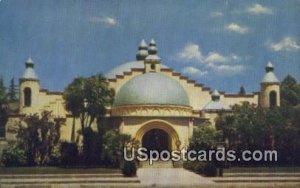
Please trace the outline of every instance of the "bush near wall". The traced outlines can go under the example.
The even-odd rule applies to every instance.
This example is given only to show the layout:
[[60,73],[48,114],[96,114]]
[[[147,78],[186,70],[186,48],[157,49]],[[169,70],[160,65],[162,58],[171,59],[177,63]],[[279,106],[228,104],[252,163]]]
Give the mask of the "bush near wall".
[[79,153],[78,148],[76,143],[70,143],[65,141],[61,143],[60,148],[60,164],[63,166],[67,167],[74,166],[78,165],[79,159]]
[[25,151],[21,148],[19,144],[15,142],[10,142],[4,150],[3,150],[1,158],[1,162],[4,166],[9,167],[13,167],[22,166],[26,165],[26,158]]
[[207,176],[208,177],[212,177],[217,176],[217,170],[216,166],[213,162],[191,161],[186,161],[185,163],[184,161],[183,167],[186,169],[198,174]]
[[137,171],[137,166],[135,162],[136,161],[124,161],[123,165],[122,166],[122,172],[124,176],[129,177],[135,176]]

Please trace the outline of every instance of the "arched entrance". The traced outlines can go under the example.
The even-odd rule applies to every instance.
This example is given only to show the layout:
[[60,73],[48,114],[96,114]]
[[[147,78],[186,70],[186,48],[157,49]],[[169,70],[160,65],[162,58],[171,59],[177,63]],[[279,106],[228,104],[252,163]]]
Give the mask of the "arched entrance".
[[145,133],[142,139],[142,147],[147,148],[148,152],[150,150],[156,150],[160,152],[164,150],[169,150],[170,152],[170,138],[168,134],[168,133],[161,129],[152,129]]
[[[179,137],[172,125],[165,121],[161,120],[150,120],[152,121],[145,122],[137,132],[135,136],[135,139],[143,146],[150,148],[156,148],[156,150],[161,149],[163,148],[172,151],[170,150],[175,150],[179,149],[181,143],[179,139]],[[154,139],[153,138],[157,138],[157,141]]]

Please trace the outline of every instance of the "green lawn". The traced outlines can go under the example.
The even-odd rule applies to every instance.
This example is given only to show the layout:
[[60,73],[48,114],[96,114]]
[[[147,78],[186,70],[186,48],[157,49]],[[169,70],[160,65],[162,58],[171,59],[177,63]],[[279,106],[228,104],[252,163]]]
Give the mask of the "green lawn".
[[9,167],[11,168],[4,167],[0,167],[0,174],[88,174],[107,173],[120,173],[122,172],[118,169],[98,168],[68,168],[48,167]]
[[231,167],[233,168],[225,169],[224,168],[224,172],[227,173],[260,173],[258,172],[265,173],[269,173],[276,172],[287,173],[300,172],[300,167]]

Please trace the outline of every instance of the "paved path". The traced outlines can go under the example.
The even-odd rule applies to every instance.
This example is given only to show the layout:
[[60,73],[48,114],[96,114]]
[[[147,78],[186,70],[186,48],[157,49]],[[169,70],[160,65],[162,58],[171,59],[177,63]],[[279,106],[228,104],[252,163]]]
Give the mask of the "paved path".
[[214,182],[209,179],[188,171],[182,168],[140,168],[137,173],[139,180],[140,180],[142,185],[147,186],[168,186],[172,187],[177,186],[191,186],[208,185],[215,184]]

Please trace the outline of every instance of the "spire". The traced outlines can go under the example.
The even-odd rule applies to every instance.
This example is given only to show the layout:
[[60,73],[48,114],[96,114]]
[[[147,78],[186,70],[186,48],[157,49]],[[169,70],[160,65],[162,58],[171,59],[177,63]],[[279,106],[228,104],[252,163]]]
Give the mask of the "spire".
[[145,59],[148,55],[148,48],[146,43],[144,39],[142,39],[142,42],[141,40],[140,44],[138,48],[138,51],[136,55],[136,60],[140,61]]
[[267,65],[266,66],[265,70],[267,71],[265,72],[273,72],[274,68],[271,62],[269,61]]
[[33,68],[34,66],[33,59],[32,61],[31,57],[29,57],[26,62],[25,64],[26,68],[30,68],[29,67]]
[[149,47],[150,45],[149,50],[149,54],[154,55],[158,54],[157,53],[157,49],[156,42],[155,43],[154,39],[151,39],[150,43]]
[[36,73],[35,73],[33,60],[32,60],[30,56],[25,63],[25,67],[26,67],[25,71],[22,77],[21,78],[21,79],[25,79],[38,80],[38,77]]
[[212,94],[212,100],[215,101],[219,101],[220,100],[220,96],[219,92],[215,89]]

